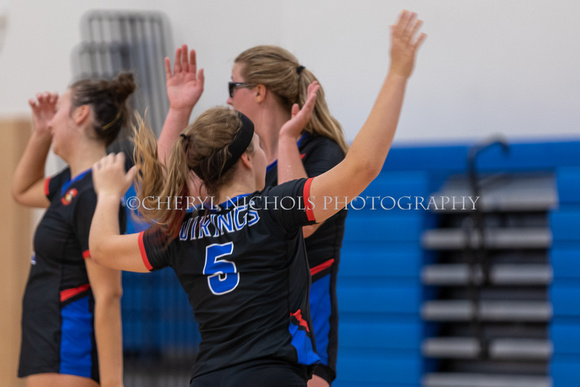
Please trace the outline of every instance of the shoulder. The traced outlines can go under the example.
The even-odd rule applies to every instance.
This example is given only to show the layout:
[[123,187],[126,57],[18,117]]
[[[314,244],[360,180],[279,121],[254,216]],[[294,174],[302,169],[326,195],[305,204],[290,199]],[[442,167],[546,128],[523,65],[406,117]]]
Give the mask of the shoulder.
[[49,177],[45,179],[45,195],[50,198],[56,194],[60,194],[59,190],[70,180],[70,168],[67,167],[56,174]]
[[312,152],[317,152],[321,151],[338,154],[344,157],[344,152],[338,143],[331,139],[327,137],[318,135],[314,135],[308,134],[304,140],[300,144],[300,152],[308,154]]
[[344,159],[345,153],[337,142],[327,137],[309,135],[305,140],[300,143],[299,149],[305,167],[312,166],[317,169],[328,169],[337,164]]

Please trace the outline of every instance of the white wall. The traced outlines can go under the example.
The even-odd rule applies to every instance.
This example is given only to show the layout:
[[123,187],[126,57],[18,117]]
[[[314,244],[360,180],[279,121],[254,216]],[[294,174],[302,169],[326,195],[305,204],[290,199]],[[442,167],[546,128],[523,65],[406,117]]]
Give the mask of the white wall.
[[547,137],[579,138],[580,120],[580,2],[558,2],[522,0],[419,0],[413,1],[391,0],[340,1],[334,0],[225,0],[221,1],[151,0],[0,0],[7,11],[7,27],[3,44],[0,40],[0,115],[28,114],[27,99],[39,90],[62,91],[71,79],[71,51],[80,41],[80,18],[89,9],[125,9],[160,10],[167,14],[172,25],[175,46],[183,42],[198,50],[199,64],[206,69],[206,91],[195,112],[226,101],[226,87],[234,57],[244,49],[257,44],[268,43],[281,45],[289,49],[318,76],[326,90],[329,104],[336,117],[343,123],[348,139],[352,140],[365,119],[388,67],[388,27],[402,8],[418,11],[425,23],[424,30],[429,36],[422,49],[409,89],[396,141],[400,143],[419,143],[478,139],[492,133],[502,132],[512,139]]

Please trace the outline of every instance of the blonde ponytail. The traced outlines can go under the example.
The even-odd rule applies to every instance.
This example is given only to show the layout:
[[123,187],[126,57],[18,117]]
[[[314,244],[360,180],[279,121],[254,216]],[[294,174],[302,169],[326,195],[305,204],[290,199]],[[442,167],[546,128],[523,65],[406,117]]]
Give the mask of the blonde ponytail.
[[[242,75],[247,83],[256,85],[262,84],[279,98],[280,102],[285,109],[290,112],[293,104],[297,102],[301,108],[306,101],[308,85],[314,81],[318,81],[314,74],[299,63],[295,56],[281,47],[270,45],[261,45],[249,49],[243,52],[236,58],[235,62],[242,64]],[[325,98],[324,91],[321,85],[316,100],[316,104],[311,118],[305,129],[308,133],[324,136],[336,142],[346,154],[348,147],[340,124],[330,113]]]

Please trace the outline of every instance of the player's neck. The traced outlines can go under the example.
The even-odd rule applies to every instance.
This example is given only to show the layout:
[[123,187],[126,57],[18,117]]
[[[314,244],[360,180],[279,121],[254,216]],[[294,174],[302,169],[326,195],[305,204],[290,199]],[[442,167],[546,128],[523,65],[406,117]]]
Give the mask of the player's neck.
[[90,141],[92,142],[83,142],[79,144],[75,148],[67,158],[67,162],[71,171],[71,177],[73,178],[90,168],[97,162],[106,156],[106,150],[104,146],[99,143],[97,143]]
[[248,179],[238,179],[233,180],[229,183],[222,186],[219,190],[214,199],[214,203],[223,203],[237,196],[242,195],[248,194],[253,192],[257,189],[253,183]]
[[258,133],[260,136],[260,140],[261,146],[266,155],[267,164],[270,164],[278,159],[278,148],[279,132],[282,126],[291,118],[290,113],[283,110],[278,104],[272,106],[261,115],[259,125],[260,127]]

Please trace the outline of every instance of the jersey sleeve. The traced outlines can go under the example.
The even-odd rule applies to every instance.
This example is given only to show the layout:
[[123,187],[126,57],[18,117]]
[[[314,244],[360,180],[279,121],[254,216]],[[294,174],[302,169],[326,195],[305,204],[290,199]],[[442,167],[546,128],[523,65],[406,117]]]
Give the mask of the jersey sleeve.
[[313,206],[310,200],[310,186],[313,179],[299,179],[284,183],[274,187],[268,188],[264,191],[261,204],[271,215],[273,219],[283,227],[286,232],[293,232],[303,226],[315,223],[313,211]]
[[70,168],[66,168],[57,174],[52,176],[45,179],[44,184],[44,193],[48,200],[52,201],[55,195],[60,195],[61,188],[70,177]]
[[97,200],[97,196],[93,189],[89,190],[83,190],[79,193],[79,197],[75,202],[74,214],[73,220],[75,233],[81,247],[83,258],[87,258],[90,257],[89,246],[89,236],[92,219],[96,208]]
[[315,177],[331,169],[343,160],[345,156],[344,152],[340,146],[335,142],[327,138],[318,138],[312,141],[314,142],[306,147],[303,159],[303,165],[308,177]]
[[177,245],[177,239],[174,240],[168,243],[168,238],[161,229],[153,227],[141,232],[138,238],[142,260],[149,271],[155,271],[170,266],[170,258],[175,255]]

